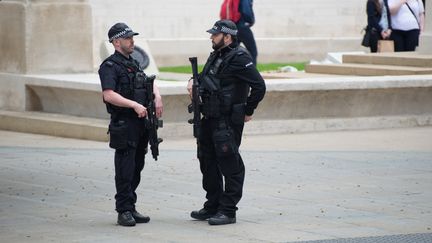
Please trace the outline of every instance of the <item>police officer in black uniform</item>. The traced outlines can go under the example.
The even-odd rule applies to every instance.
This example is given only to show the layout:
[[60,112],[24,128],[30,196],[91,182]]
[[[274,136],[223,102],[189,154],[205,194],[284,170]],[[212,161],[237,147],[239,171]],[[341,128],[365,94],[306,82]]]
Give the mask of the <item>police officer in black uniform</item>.
[[[198,141],[198,156],[203,177],[202,181],[207,200],[201,210],[191,212],[191,217],[200,220],[208,220],[209,225],[219,225],[235,223],[236,219],[237,204],[241,198],[245,173],[245,168],[239,151],[244,123],[252,119],[252,115],[259,102],[264,98],[266,87],[263,79],[257,70],[250,55],[247,50],[238,44],[236,36],[238,31],[236,25],[231,20],[218,20],[209,31],[214,51],[212,52],[199,76],[200,96],[202,101],[201,112],[203,116]],[[187,90],[192,93],[192,81],[190,79]]]
[[[118,224],[124,226],[133,226],[137,223],[145,223],[149,222],[150,218],[137,212],[135,205],[137,198],[136,190],[140,181],[140,174],[144,166],[144,157],[147,152],[148,142],[148,133],[145,125],[147,113],[146,107],[143,106],[143,97],[135,94],[143,94],[143,82],[145,82],[147,77],[140,68],[139,63],[130,56],[134,49],[134,42],[133,37],[139,33],[133,32],[125,23],[118,23],[111,27],[108,33],[109,41],[114,45],[115,53],[102,62],[99,71],[100,80],[103,92],[103,99],[111,116],[109,128],[110,138],[110,147],[115,149],[115,158],[116,210],[118,213]],[[162,101],[158,88],[154,84],[153,89],[155,98],[156,116],[161,117],[163,108]]]

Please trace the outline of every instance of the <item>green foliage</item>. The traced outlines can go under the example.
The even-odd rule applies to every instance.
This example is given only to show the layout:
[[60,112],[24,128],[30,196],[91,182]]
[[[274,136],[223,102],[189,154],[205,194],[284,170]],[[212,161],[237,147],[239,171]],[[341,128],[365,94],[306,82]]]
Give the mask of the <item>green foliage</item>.
[[[299,62],[295,63],[258,63],[258,67],[257,68],[260,72],[269,71],[273,71],[278,70],[278,68],[286,66],[292,66],[296,68],[300,71],[300,70],[304,70],[305,62]],[[161,67],[158,69],[162,72],[185,73],[192,74],[191,67],[192,66],[172,66],[170,67]],[[203,64],[198,66],[198,71],[201,72],[203,68]]]
[[[159,71],[161,72],[165,72],[182,73],[192,74],[192,70],[191,66],[172,66],[170,67],[159,67]],[[203,68],[204,65],[198,65],[198,72],[201,72]]]
[[270,71],[275,71],[279,69],[281,67],[288,66],[292,66],[298,69],[299,71],[304,70],[304,69],[306,62],[298,62],[294,63],[262,63],[264,64],[258,63],[258,64],[257,68],[259,72]]

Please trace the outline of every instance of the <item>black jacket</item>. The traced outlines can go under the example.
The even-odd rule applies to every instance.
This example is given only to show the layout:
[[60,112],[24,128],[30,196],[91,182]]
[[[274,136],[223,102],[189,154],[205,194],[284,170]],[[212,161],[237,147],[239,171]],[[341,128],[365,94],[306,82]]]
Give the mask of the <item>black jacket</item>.
[[[381,33],[383,30],[381,26],[379,24],[381,17],[382,14],[378,10],[373,0],[368,0],[366,8],[368,24],[367,26],[367,30],[371,30],[374,29],[378,32],[376,33]],[[387,19],[389,24],[389,28],[391,28],[391,18],[387,0],[383,0],[384,4],[383,8],[386,8],[387,14]]]
[[[266,90],[265,82],[253,63],[250,54],[244,48],[239,46],[238,43],[234,43],[229,46],[217,51],[212,52],[207,62],[201,75],[205,75],[209,68],[219,57],[225,58],[233,54],[226,63],[225,60],[220,67],[218,72],[215,76],[219,79],[222,88],[231,84],[235,84],[232,104],[246,103],[246,115],[252,115],[258,104],[264,97]],[[241,87],[247,87],[244,89]]]

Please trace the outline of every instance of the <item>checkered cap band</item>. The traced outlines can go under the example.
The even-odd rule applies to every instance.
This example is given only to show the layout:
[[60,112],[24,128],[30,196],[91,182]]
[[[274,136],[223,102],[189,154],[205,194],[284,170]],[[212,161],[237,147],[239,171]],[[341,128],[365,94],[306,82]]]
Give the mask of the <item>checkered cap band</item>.
[[238,35],[237,34],[238,31],[233,29],[227,28],[229,27],[222,26],[220,31],[223,33],[234,35]]
[[128,33],[133,32],[130,28],[125,28],[124,30],[116,34],[109,39],[110,43],[111,42],[115,39],[120,38]]

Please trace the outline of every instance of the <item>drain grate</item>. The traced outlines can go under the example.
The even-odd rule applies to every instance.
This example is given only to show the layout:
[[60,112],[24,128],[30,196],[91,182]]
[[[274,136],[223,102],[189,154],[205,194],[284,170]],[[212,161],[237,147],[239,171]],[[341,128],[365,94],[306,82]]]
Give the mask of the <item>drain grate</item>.
[[420,233],[418,234],[413,234],[395,235],[381,236],[371,237],[349,238],[338,239],[322,240],[311,241],[291,242],[292,243],[432,243],[432,233]]

